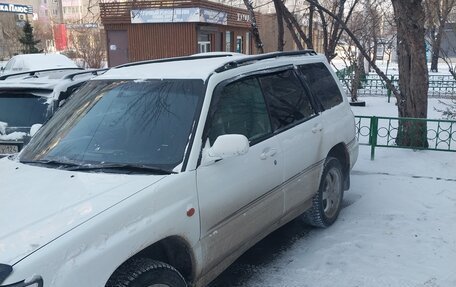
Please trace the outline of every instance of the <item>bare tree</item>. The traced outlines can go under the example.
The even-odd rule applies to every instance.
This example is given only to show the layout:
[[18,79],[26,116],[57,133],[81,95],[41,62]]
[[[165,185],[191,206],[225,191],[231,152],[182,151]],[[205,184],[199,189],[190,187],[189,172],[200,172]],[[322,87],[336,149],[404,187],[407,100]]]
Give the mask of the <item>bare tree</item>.
[[441,48],[441,44],[444,31],[445,25],[448,21],[449,16],[452,10],[456,5],[456,0],[424,0],[426,16],[426,20],[428,31],[428,35],[432,49],[431,67],[431,71],[438,72],[438,61],[440,53]]
[[83,60],[83,66],[87,68],[100,68],[104,66],[106,57],[104,39],[99,29],[89,28],[82,28],[78,29],[74,29],[71,36],[71,39],[76,52],[76,58]]
[[392,82],[385,74],[375,63],[375,62],[371,57],[360,41],[357,37],[349,28],[344,20],[345,19],[340,18],[335,14],[318,3],[318,0],[305,0],[308,2],[315,5],[315,6],[321,13],[325,13],[329,15],[334,21],[338,22],[342,30],[346,32],[348,36],[353,42],[355,46],[359,49],[359,51],[369,63],[375,71],[385,83],[388,89],[390,89],[398,101],[400,100],[400,93],[398,89],[394,86]]
[[278,42],[277,51],[283,51],[283,48],[285,44],[284,41],[284,32],[283,17],[284,13],[283,8],[284,6],[282,0],[273,0],[276,12],[277,24],[278,32],[277,37]]
[[256,19],[256,17],[253,6],[251,0],[243,0],[246,7],[249,13],[252,34],[254,38],[256,45],[257,49],[257,53],[260,54],[264,53],[263,44],[261,39],[260,36]]
[[[378,67],[358,39],[350,30],[342,18],[323,7],[314,0],[306,0],[310,3],[313,3],[319,10],[331,16],[349,36],[380,77],[385,81],[387,87],[391,89],[397,100],[399,117],[427,118],[427,104],[428,76],[427,67],[425,59],[424,34],[424,9],[422,4],[422,0],[411,0],[407,1],[397,0],[391,0],[393,5],[397,30],[398,55],[400,90],[399,92],[392,83]],[[398,145],[415,147],[427,147],[427,126],[424,122],[400,121],[399,123],[397,140],[396,141]]]
[[[326,58],[330,61],[336,57],[336,48],[340,40],[344,30],[342,25],[346,26],[351,17],[353,12],[359,3],[359,0],[312,0],[308,2],[314,6],[320,18],[323,32],[323,48]],[[329,12],[337,17],[341,21],[335,21],[333,17],[326,12]]]
[[35,21],[34,24],[34,33],[36,37],[36,38],[41,40],[41,42],[37,45],[39,49],[43,50],[45,52],[49,52],[49,45],[53,40],[53,38],[52,27],[50,23],[42,21]]
[[3,55],[0,55],[0,57],[4,58],[10,58],[15,54],[19,53],[21,49],[21,45],[19,41],[19,37],[21,36],[22,32],[21,28],[16,24],[15,18],[14,14],[3,13],[3,14],[0,18],[0,40],[1,38],[3,43],[2,45]]

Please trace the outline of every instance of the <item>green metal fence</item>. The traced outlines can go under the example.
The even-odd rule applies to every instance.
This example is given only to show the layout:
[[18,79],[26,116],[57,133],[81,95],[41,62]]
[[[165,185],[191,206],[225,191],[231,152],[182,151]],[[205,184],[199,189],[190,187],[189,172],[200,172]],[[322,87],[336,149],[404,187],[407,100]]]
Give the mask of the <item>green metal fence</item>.
[[[355,122],[357,138],[361,145],[371,145],[371,159],[373,160],[375,156],[375,147],[381,147],[419,149],[456,152],[456,121],[448,120],[438,120],[410,118],[377,117],[375,116],[355,116]],[[411,129],[426,129],[426,139],[421,139],[428,142],[428,147],[424,148],[419,146],[414,146],[413,142],[420,142],[420,139],[412,139],[412,143],[408,145],[401,145],[398,135],[401,131],[399,129],[399,123],[403,126],[407,126]],[[411,134],[423,134],[415,132],[411,130]]]
[[[456,80],[450,75],[429,75],[429,88],[428,95],[434,97],[438,97],[447,98],[456,97]],[[357,90],[359,95],[388,95],[389,92],[384,81],[376,74],[371,74],[367,75],[361,82],[360,87],[361,88]],[[348,91],[347,87],[353,79],[353,74],[347,73],[339,73],[338,76],[344,86],[344,88]],[[387,77],[389,77],[392,81],[394,86],[397,87],[399,86],[398,75],[391,75]]]

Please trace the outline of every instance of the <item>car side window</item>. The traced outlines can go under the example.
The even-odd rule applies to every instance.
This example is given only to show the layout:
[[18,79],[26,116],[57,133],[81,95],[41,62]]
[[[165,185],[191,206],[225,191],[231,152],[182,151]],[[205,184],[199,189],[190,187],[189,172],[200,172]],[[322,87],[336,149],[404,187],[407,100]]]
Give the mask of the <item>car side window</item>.
[[17,59],[11,59],[6,65],[4,70],[7,71],[13,70],[12,69],[12,68],[16,60]]
[[259,78],[270,112],[274,130],[285,128],[296,123],[304,120],[316,114],[310,102],[310,97],[292,69],[279,73],[263,76]]
[[213,102],[208,133],[208,136],[211,146],[218,136],[226,134],[241,134],[247,137],[250,142],[257,140],[271,133],[271,126],[267,109],[257,78],[247,78],[229,84],[223,87],[216,89],[215,96]]
[[322,63],[314,63],[312,64],[308,64],[302,65],[298,67],[302,74],[305,81],[309,87],[313,95],[318,98],[322,105],[325,110],[333,107],[343,102],[343,99],[339,88],[332,75],[328,70],[326,66]]

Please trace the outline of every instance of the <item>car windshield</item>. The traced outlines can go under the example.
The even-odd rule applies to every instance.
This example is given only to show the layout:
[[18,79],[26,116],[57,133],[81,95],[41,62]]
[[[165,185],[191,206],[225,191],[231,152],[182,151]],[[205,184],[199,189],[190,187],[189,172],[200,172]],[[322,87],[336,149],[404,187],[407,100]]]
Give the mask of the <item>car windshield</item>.
[[7,123],[9,128],[29,128],[34,124],[41,123],[41,124],[45,122],[48,116],[48,104],[46,104],[47,99],[27,92],[0,92],[0,122]]
[[171,170],[182,162],[196,116],[204,95],[204,84],[202,80],[181,79],[177,80],[96,80],[89,82],[68,101],[40,131],[24,150],[20,157],[20,162],[48,162],[69,163],[80,166],[101,165],[111,166],[116,164],[154,167],[166,170]]

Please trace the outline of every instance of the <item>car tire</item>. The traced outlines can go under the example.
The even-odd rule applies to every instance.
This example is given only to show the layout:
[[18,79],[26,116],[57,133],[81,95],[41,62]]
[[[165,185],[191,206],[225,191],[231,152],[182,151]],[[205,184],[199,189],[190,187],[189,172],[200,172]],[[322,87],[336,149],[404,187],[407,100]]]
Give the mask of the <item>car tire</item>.
[[325,162],[324,168],[320,182],[319,190],[314,196],[312,200],[312,207],[303,214],[304,221],[309,224],[316,227],[327,227],[333,224],[337,218],[339,214],[343,197],[343,185],[344,179],[341,165],[338,159],[332,157],[328,157]]
[[173,267],[165,263],[146,258],[137,258],[121,266],[111,277],[105,287],[186,287],[187,285],[185,280],[179,272]]

